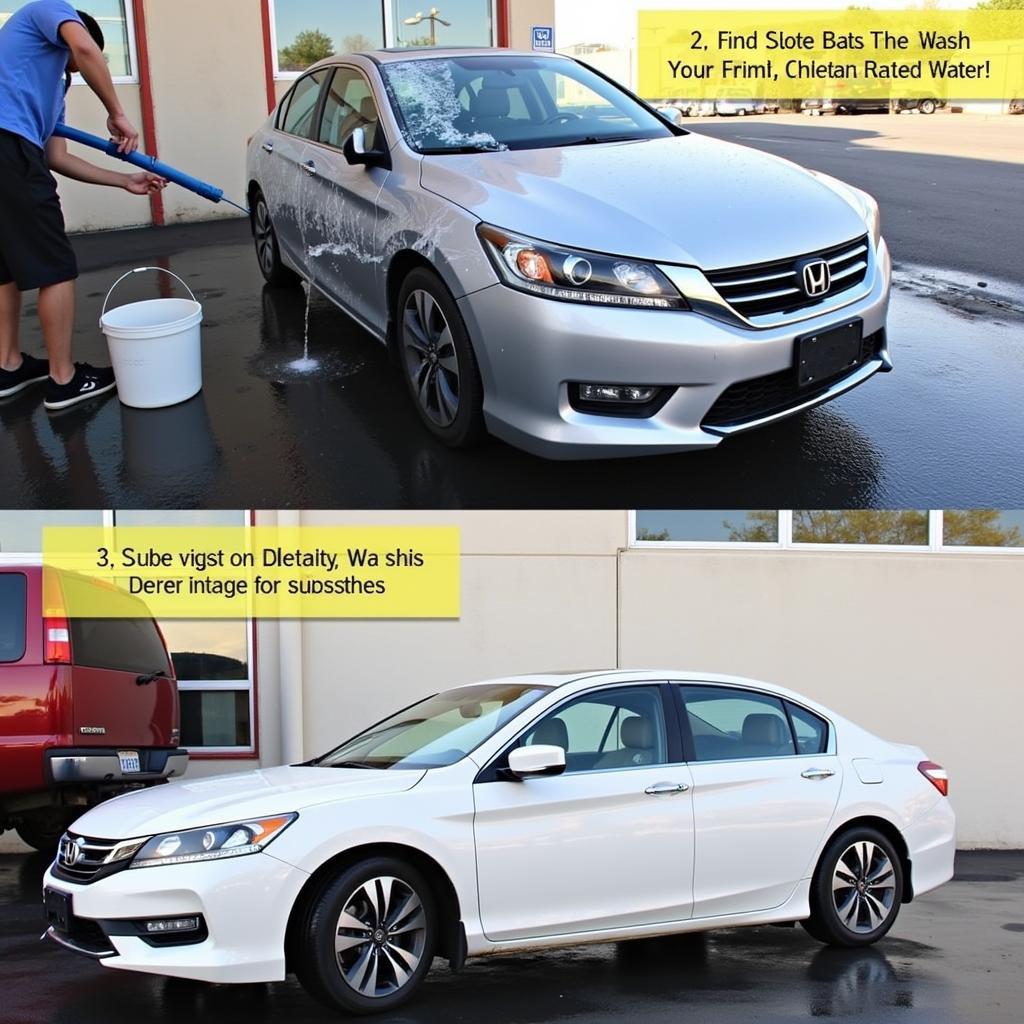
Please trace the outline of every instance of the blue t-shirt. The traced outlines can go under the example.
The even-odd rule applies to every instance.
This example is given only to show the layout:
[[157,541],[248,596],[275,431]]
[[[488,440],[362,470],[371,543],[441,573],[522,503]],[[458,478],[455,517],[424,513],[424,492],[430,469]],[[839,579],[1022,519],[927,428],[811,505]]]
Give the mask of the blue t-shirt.
[[67,0],[36,0],[17,10],[0,30],[0,129],[17,134],[43,149],[59,121],[64,119],[64,78],[70,52],[60,35],[60,26],[70,21],[82,23],[75,10]]

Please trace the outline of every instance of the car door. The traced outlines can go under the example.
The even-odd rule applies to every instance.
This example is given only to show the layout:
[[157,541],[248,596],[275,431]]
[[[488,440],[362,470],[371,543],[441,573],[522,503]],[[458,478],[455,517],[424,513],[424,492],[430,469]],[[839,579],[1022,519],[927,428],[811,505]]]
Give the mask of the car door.
[[372,88],[363,73],[353,66],[339,66],[327,84],[320,121],[304,163],[303,200],[306,228],[304,261],[316,286],[364,320],[380,326],[383,322],[383,258],[377,247],[379,217],[384,216],[377,203],[389,172],[386,168],[348,164],[342,149],[357,128],[363,128],[367,150],[388,149]]
[[269,134],[263,145],[261,186],[265,195],[280,245],[301,268],[305,266],[305,239],[308,235],[305,184],[310,172],[305,167],[312,158],[310,140],[317,124],[323,88],[333,69],[325,68],[300,77],[281,107],[277,129]]
[[504,941],[588,931],[631,928],[688,919],[691,912],[693,829],[690,770],[682,761],[675,711],[667,685],[638,685],[591,690],[554,709],[511,745],[552,744],[565,748],[567,766],[564,774],[513,782],[502,776],[508,749],[480,773],[474,786],[475,815],[474,826],[481,916],[484,933],[491,940]]
[[770,909],[785,903],[797,885],[813,868],[813,858],[827,830],[839,797],[842,775],[829,724],[817,714],[775,696],[732,686],[685,684],[678,688],[684,707],[684,737],[692,771],[695,832],[694,918],[747,913]]

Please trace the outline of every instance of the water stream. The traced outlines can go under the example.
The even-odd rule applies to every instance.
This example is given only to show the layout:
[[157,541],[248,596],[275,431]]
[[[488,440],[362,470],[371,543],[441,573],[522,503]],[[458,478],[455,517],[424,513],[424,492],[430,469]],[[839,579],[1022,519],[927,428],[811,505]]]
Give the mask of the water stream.
[[293,361],[288,364],[289,368],[301,373],[309,373],[319,368],[319,361],[309,357],[309,334],[310,310],[312,295],[312,283],[308,279],[305,283],[306,295],[306,302],[304,324],[304,349],[302,358]]

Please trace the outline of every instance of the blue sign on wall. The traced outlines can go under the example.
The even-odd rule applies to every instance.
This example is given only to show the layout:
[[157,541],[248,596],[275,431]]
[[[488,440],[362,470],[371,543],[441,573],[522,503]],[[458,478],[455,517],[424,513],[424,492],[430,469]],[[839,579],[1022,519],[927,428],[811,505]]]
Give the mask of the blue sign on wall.
[[533,26],[532,31],[532,50],[539,51],[554,52],[554,29],[550,26]]

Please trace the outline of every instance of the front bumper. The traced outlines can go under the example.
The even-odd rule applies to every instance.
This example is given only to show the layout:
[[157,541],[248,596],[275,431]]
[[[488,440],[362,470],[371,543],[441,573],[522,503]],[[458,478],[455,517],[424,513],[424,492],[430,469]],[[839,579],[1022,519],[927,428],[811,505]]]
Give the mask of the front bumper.
[[[731,424],[704,425],[706,416],[730,386],[795,370],[795,339],[860,317],[865,335],[882,337],[886,323],[892,263],[883,240],[871,260],[859,298],[821,315],[778,327],[756,329],[691,312],[612,309],[535,297],[498,284],[463,297],[458,304],[475,345],[484,385],[484,412],[490,432],[519,447],[547,458],[596,458],[686,451],[715,447],[723,436],[760,426],[832,399],[892,365],[884,342],[874,356],[820,393],[800,397],[770,414]],[[648,418],[602,415],[579,411],[570,402],[571,382],[673,387],[669,400]]]
[[[286,978],[284,939],[291,908],[309,875],[263,852],[222,861],[124,870],[87,885],[77,885],[55,878],[48,869],[42,885],[71,895],[74,916],[68,933],[49,928],[47,936],[60,944],[97,959],[106,967],[218,983],[244,983],[277,981]],[[201,941],[180,945],[153,946],[134,934],[112,934],[136,930],[126,922],[202,915],[206,936]]]

